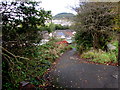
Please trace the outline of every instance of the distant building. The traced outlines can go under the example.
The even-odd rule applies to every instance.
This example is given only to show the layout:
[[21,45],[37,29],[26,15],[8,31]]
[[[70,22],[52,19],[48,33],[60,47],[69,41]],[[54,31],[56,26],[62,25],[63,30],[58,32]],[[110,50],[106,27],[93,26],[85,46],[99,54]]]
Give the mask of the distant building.
[[72,22],[67,20],[59,19],[58,20],[56,19],[51,21],[55,24],[61,24],[63,26],[71,26],[72,24]]
[[72,43],[74,41],[72,37],[74,37],[74,34],[77,33],[73,30],[56,30],[53,34],[53,36],[59,38],[63,39],[69,43]]
[[74,33],[73,35],[74,30],[55,30],[57,31],[53,32],[53,36],[55,37],[62,38],[64,37],[65,38],[73,37]]
[[72,21],[65,19],[54,19],[51,21],[52,20],[48,20],[44,23],[46,24],[51,23],[51,22],[55,24],[61,24],[63,26],[70,26],[74,23]]
[[48,31],[46,31],[38,32],[42,34],[43,38],[40,42],[39,44],[33,44],[36,45],[42,45],[48,42],[50,37],[60,38],[65,40],[69,43],[72,43],[73,39],[72,41],[72,36],[73,38],[75,33],[77,33],[73,30],[57,30],[49,34]]

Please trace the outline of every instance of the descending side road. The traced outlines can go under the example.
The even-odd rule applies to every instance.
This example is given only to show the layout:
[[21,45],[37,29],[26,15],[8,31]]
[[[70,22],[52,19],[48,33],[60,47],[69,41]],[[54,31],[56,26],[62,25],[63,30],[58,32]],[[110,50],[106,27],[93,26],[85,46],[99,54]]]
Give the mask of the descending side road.
[[53,87],[57,87],[70,88],[118,88],[118,67],[114,66],[100,65],[85,63],[77,59],[77,56],[75,54],[75,49],[68,51],[62,55],[57,63],[54,68],[50,70],[46,76],[46,78],[50,80],[53,85]]

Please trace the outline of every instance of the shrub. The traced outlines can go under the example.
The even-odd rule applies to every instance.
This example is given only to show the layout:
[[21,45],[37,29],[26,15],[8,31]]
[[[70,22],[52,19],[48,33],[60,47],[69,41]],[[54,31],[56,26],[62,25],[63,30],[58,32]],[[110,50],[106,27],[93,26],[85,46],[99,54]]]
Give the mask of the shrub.
[[55,24],[55,30],[62,30],[69,29],[69,26],[63,26],[60,24]]
[[[43,45],[34,47],[35,48],[31,47],[27,47],[24,49],[23,56],[28,57],[26,58],[18,57],[16,56],[12,57],[5,54],[3,54],[3,71],[4,77],[3,75],[4,80],[3,83],[4,89],[9,88],[18,88],[19,82],[24,81],[28,81],[33,84],[36,85],[40,85],[40,84],[42,85],[45,81],[43,77],[42,79],[42,77],[46,71],[56,59],[57,58],[65,51],[66,45],[62,44],[58,45],[54,44],[58,41],[55,39],[51,39],[50,41]],[[37,80],[36,77],[40,78],[40,80]],[[7,67],[7,71],[6,69]]]
[[95,53],[91,51],[84,53],[81,55],[81,58],[87,58],[85,59],[92,58],[93,59],[95,55]]
[[98,50],[91,50],[87,52],[84,52],[81,56],[81,58],[91,59],[89,60],[95,62],[100,63],[104,63],[102,64],[109,62],[117,63],[117,54],[115,52],[109,51],[111,52],[106,52],[101,50],[97,51]]

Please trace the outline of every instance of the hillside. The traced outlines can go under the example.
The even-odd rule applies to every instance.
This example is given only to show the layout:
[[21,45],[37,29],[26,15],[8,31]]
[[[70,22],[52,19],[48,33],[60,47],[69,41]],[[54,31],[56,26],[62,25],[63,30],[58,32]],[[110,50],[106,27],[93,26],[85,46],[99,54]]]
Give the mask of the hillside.
[[58,19],[69,18],[67,19],[74,17],[74,14],[70,13],[60,13],[56,15],[52,18],[54,19]]

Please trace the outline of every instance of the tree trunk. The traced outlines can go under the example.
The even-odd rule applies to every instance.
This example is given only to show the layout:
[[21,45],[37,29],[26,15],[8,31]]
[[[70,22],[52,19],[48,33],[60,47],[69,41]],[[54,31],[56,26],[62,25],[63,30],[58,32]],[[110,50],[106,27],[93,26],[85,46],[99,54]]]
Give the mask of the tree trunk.
[[97,33],[94,33],[93,36],[93,48],[97,50],[100,48],[99,43],[98,37]]

